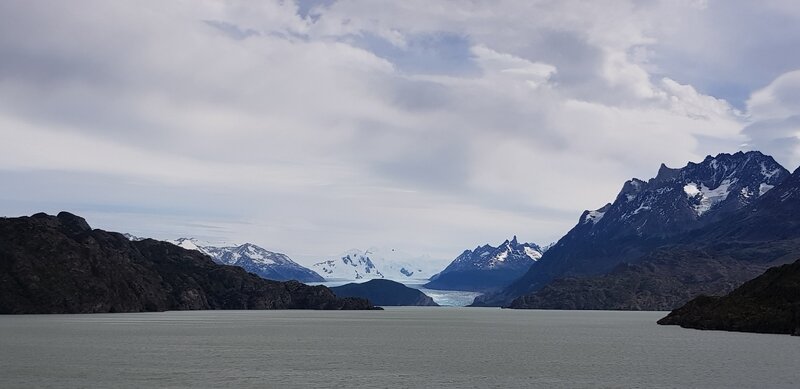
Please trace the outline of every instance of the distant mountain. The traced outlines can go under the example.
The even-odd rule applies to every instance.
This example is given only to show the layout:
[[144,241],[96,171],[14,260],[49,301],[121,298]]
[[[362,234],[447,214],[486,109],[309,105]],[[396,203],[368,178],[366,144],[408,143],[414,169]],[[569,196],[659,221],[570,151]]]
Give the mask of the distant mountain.
[[0,313],[84,313],[219,309],[369,309],[373,307],[366,299],[338,298],[325,286],[312,287],[294,281],[284,282],[265,280],[236,267],[216,265],[208,256],[167,243],[150,239],[131,241],[121,234],[91,228],[84,218],[62,211],[56,217],[40,213],[30,217],[0,218]]
[[793,263],[769,269],[762,275],[742,285],[724,297],[699,296],[673,312],[657,322],[663,325],[679,325],[686,328],[767,333],[790,334],[800,336],[800,260]]
[[352,249],[333,259],[322,261],[312,265],[313,269],[327,280],[351,280],[388,279],[401,281],[414,280],[425,280],[435,273],[436,265],[427,257],[415,257],[395,249],[383,249],[374,247],[367,250]]
[[476,291],[489,291],[506,285],[520,277],[538,260],[542,257],[543,249],[534,243],[519,243],[515,235],[512,240],[506,240],[496,248],[490,245],[479,246],[472,250],[466,250],[454,260],[441,272],[433,276],[430,282],[423,287],[430,289]]
[[676,242],[676,238],[721,220],[752,204],[789,176],[788,172],[770,157],[755,151],[744,153],[720,154],[715,157],[708,156],[700,163],[689,163],[681,169],[670,169],[662,164],[656,177],[646,181],[635,179],[626,182],[615,201],[593,211],[584,211],[577,225],[562,238],[521,278],[498,292],[478,297],[474,305],[506,305],[517,297],[539,290],[556,279],[582,278],[607,274],[615,270],[620,264],[636,262],[656,248]]
[[206,244],[192,238],[181,238],[170,242],[188,250],[195,250],[210,256],[216,262],[220,264],[240,267],[251,273],[266,279],[281,281],[295,280],[303,282],[321,282],[325,279],[315,272],[296,263],[284,254],[272,252],[250,243],[234,246],[226,246],[220,247]]
[[438,306],[433,299],[416,289],[410,288],[398,282],[382,279],[375,279],[362,283],[351,283],[337,287],[331,288],[337,296],[341,298],[350,297],[358,297],[366,299],[378,306]]

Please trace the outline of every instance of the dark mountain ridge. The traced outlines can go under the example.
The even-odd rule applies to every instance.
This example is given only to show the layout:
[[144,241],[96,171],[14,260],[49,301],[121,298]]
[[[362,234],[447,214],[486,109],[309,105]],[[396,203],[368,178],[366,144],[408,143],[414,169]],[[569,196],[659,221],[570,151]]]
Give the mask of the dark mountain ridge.
[[634,179],[627,181],[614,201],[594,211],[584,211],[577,225],[544,254],[523,276],[498,292],[477,297],[474,305],[507,305],[516,298],[541,289],[555,280],[593,277],[610,273],[623,263],[636,263],[659,247],[679,242],[689,232],[697,230],[726,218],[750,205],[789,176],[788,172],[770,157],[754,150],[746,153],[720,154],[715,157],[708,156],[700,163],[689,163],[682,169],[670,169],[662,164],[657,175],[648,181]]
[[771,267],[795,261],[800,255],[800,168],[774,188],[752,203],[705,227],[677,236],[672,244],[653,250],[632,262],[621,264],[608,274],[592,277],[563,277],[532,293],[521,296],[510,305],[515,308],[584,309],[626,309],[671,310],[699,295],[723,295]]
[[373,307],[367,300],[351,298],[339,299],[325,286],[309,286],[296,282],[280,282],[265,280],[236,267],[218,265],[202,253],[181,248],[169,243],[149,239],[131,241],[121,234],[91,228],[84,219],[62,211],[56,217],[41,213],[26,217],[0,219],[0,313],[84,313],[219,309],[369,309]]

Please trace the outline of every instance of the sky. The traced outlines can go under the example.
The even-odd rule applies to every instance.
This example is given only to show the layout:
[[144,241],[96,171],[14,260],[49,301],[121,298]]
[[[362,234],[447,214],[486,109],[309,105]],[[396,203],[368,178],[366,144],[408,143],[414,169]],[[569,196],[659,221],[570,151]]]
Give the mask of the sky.
[[194,237],[214,243],[252,242],[308,265],[352,248],[389,247],[437,261],[451,260],[466,249],[511,238],[543,244],[556,241],[576,223],[583,210],[599,208],[614,198],[626,179],[653,177],[662,162],[673,168],[723,152],[760,149],[792,171],[800,164],[800,6],[794,1],[680,0],[658,1],[432,1],[428,0],[220,1],[65,1],[10,0],[0,5],[0,215],[16,216],[65,210],[84,216],[94,227],[161,239]]

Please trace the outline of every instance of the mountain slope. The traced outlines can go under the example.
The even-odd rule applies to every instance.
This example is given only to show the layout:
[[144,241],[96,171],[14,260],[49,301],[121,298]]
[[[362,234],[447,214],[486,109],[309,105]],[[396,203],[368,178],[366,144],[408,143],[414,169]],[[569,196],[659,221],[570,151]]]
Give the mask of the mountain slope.
[[702,246],[679,245],[660,248],[650,253],[635,263],[623,263],[608,274],[591,277],[557,279],[537,291],[519,297],[510,304],[509,308],[536,309],[600,310],[671,310],[700,295],[723,295],[773,266],[785,263],[800,257],[800,239],[787,241],[767,242],[759,244],[731,244],[726,248]]
[[800,168],[789,177],[754,203],[716,222],[675,239],[676,243],[654,250],[630,264],[623,264],[609,274],[597,277],[568,278],[557,280],[539,290],[516,299],[510,306],[517,308],[606,309],[651,309],[666,310],[673,309],[700,295],[723,295],[769,268],[794,261],[800,256]]
[[321,282],[325,279],[315,272],[296,263],[284,254],[272,252],[250,243],[234,246],[226,246],[220,247],[205,244],[191,238],[181,238],[170,242],[186,249],[196,250],[212,257],[214,261],[220,264],[240,267],[251,273],[266,279],[281,281],[295,280],[303,282]]
[[444,270],[432,277],[430,281],[423,287],[431,289],[448,290],[481,291],[492,290],[504,286],[523,275],[542,255],[542,250],[537,244],[525,243],[520,244],[515,235],[511,241],[507,240],[497,247],[489,245],[479,246],[472,250],[466,250],[447,266]]
[[646,181],[635,179],[626,182],[615,200],[595,211],[585,211],[580,218],[578,224],[561,239],[522,277],[499,292],[477,298],[475,305],[506,305],[517,297],[540,289],[555,279],[596,276],[609,273],[622,263],[636,262],[656,248],[675,242],[675,238],[719,221],[754,203],[789,176],[788,172],[770,157],[755,151],[745,153],[723,154],[707,157],[700,163],[690,163],[680,169],[671,169],[662,165],[656,177]]
[[84,219],[62,211],[57,217],[41,214],[25,217],[0,219],[0,313],[82,313],[217,309],[368,309],[372,306],[364,299],[338,299],[330,290],[322,286],[312,287],[296,282],[276,282],[262,279],[239,268],[215,264],[209,257],[199,252],[186,250],[169,243],[152,240],[131,241],[121,234],[91,228]]
[[358,297],[367,299],[374,304],[380,306],[438,306],[433,299],[416,289],[410,288],[398,282],[381,279],[375,279],[362,283],[351,283],[337,287],[332,287],[331,290],[339,297]]
[[716,297],[700,296],[672,312],[657,323],[664,325],[679,325],[686,328],[769,333],[791,334],[800,336],[800,260],[793,263],[769,269],[762,275],[742,285],[724,297]]

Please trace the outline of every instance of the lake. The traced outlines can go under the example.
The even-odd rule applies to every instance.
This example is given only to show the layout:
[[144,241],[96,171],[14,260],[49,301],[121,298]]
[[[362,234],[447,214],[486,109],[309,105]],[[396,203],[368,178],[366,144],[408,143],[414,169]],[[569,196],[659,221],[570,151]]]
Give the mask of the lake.
[[552,311],[524,311],[483,308],[411,307],[372,311],[208,311],[120,314],[0,316],[0,387],[332,387],[341,388],[414,387],[418,388],[515,387],[577,388],[582,387],[694,387],[723,388],[741,387],[800,388],[800,338],[791,336],[699,331],[655,325],[664,312]]

